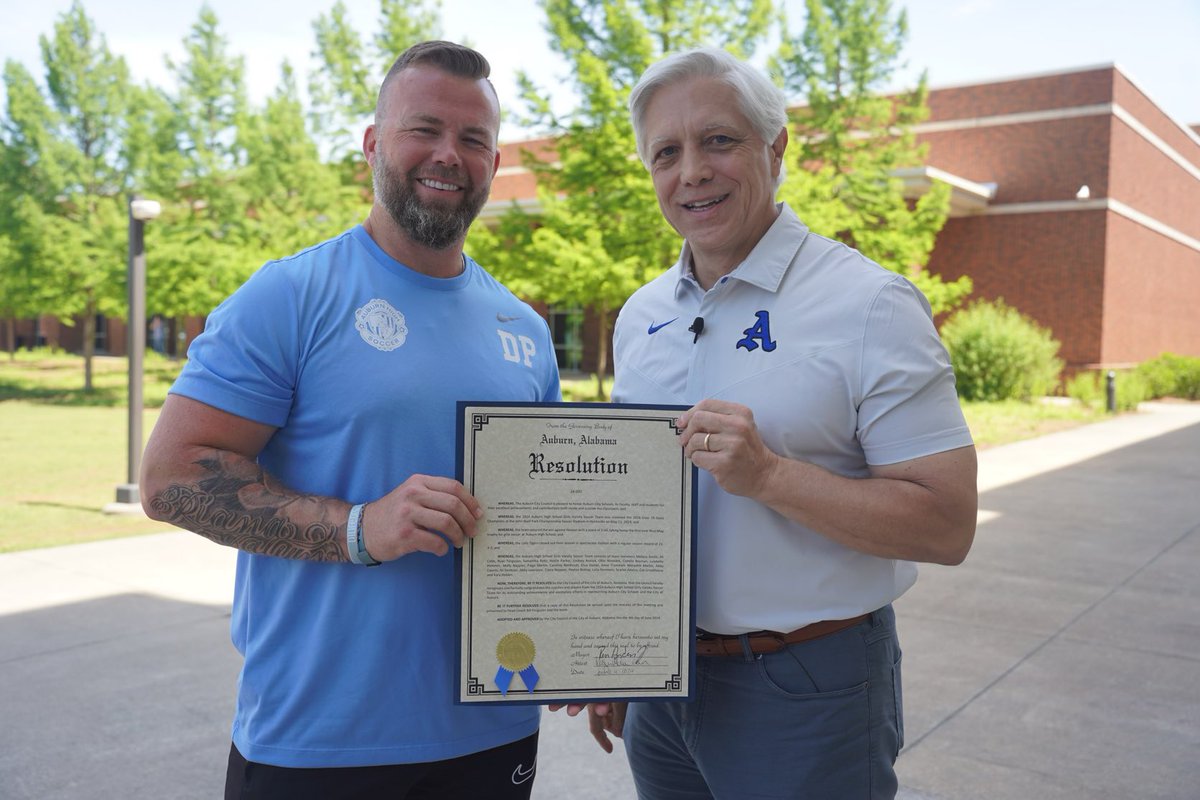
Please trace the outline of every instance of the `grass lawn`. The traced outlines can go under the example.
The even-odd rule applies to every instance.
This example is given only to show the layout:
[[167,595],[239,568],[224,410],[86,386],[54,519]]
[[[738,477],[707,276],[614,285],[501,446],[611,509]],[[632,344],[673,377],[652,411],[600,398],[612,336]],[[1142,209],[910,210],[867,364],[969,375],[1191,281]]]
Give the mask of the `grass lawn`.
[[962,408],[976,445],[980,449],[1035,437],[1081,425],[1100,421],[1111,416],[1102,408],[1090,407],[1079,404],[1061,404],[1053,402],[1025,402],[1012,400],[997,402],[963,402]]
[[[140,517],[105,515],[101,509],[115,499],[115,487],[125,481],[127,432],[125,359],[97,358],[94,367],[94,392],[83,393],[83,363],[80,357],[42,352],[21,352],[14,361],[0,353],[0,552],[12,551],[163,531],[171,527]],[[1077,405],[1008,402],[964,404],[964,412],[979,447],[988,447],[1103,419],[1106,414]],[[144,434],[148,436],[179,363],[150,354],[146,361]],[[595,378],[564,381],[564,397],[579,401],[595,399]]]
[[[140,516],[106,515],[101,510],[115,500],[116,486],[125,482],[127,467],[127,414],[125,408],[58,405],[9,400],[0,403],[0,468],[0,552],[88,541],[164,530],[170,527]],[[157,409],[144,413],[144,429],[147,434],[157,418]]]
[[[93,359],[93,391],[84,393],[84,363],[81,357],[38,350],[34,351],[18,351],[14,360],[5,353],[0,353],[0,401],[19,400],[62,406],[125,407],[128,395],[126,359],[99,355]],[[149,351],[144,360],[143,394],[145,407],[160,407],[182,363],[174,361]]]

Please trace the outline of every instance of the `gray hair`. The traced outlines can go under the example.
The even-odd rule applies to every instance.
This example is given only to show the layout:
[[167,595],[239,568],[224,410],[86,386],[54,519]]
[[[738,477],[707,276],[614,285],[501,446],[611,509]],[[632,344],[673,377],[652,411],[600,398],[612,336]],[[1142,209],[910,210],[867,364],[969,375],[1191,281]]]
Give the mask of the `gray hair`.
[[786,98],[781,90],[759,71],[721,49],[705,47],[671,55],[648,67],[630,94],[629,107],[639,158],[649,168],[649,155],[643,129],[645,114],[654,94],[660,89],[692,78],[707,77],[715,78],[729,85],[735,92],[743,112],[757,135],[769,144],[773,143],[780,133],[787,125]]

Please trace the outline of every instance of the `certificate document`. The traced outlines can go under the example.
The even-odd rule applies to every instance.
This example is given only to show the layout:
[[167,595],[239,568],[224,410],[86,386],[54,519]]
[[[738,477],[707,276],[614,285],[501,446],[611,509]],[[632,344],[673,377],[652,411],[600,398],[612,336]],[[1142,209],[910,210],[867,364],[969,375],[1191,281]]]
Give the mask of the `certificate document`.
[[492,404],[458,403],[459,478],[485,509],[475,535],[458,553],[461,630],[456,703],[543,703],[631,699],[689,699],[694,655],[693,506],[694,468],[681,447],[675,420],[685,407],[608,404]]

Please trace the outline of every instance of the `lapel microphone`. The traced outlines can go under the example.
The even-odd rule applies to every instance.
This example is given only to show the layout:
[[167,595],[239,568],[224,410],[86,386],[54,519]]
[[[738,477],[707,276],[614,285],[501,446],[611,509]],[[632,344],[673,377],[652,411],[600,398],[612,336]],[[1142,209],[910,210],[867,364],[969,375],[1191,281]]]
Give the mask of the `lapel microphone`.
[[694,333],[693,344],[697,341],[704,328],[704,321],[701,316],[697,316],[691,326],[687,330]]

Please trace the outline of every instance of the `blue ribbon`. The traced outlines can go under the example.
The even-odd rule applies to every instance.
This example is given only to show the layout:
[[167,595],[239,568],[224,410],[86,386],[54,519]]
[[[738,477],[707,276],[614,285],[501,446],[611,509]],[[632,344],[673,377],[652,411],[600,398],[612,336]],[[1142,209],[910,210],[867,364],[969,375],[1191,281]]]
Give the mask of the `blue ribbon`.
[[532,694],[539,679],[539,676],[532,663],[519,673],[529,692]]
[[[503,696],[506,696],[516,673],[502,666],[498,670],[494,680],[496,684],[500,689]],[[534,688],[539,680],[539,676],[534,666],[531,664],[519,673],[529,693],[533,694]]]

